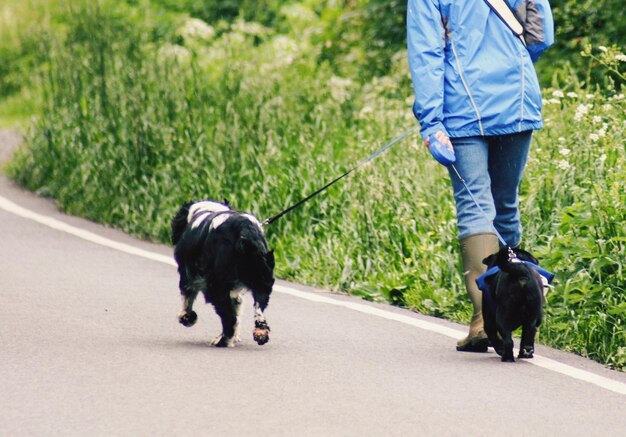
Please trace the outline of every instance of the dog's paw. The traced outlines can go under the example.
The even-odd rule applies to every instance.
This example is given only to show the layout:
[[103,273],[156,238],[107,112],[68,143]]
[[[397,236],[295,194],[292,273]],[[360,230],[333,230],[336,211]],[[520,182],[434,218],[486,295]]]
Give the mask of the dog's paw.
[[503,355],[501,358],[501,362],[515,362],[515,357],[514,359],[513,355]]
[[265,321],[255,321],[255,328],[253,333],[253,337],[255,341],[258,345],[263,345],[267,343],[269,339],[270,328]]
[[186,327],[190,327],[194,325],[196,322],[198,317],[196,311],[192,311],[188,312],[184,311],[179,314],[178,318],[180,323]]
[[519,359],[532,359],[534,356],[534,348],[530,347],[527,347],[520,349],[518,356]]
[[234,347],[236,343],[236,339],[237,338],[233,337],[227,338],[221,334],[212,340],[210,344],[213,346],[218,347]]

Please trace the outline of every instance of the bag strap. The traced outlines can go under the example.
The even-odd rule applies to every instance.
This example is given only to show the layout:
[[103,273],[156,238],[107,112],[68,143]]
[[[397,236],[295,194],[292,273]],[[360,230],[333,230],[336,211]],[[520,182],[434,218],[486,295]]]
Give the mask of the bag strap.
[[514,15],[509,7],[504,0],[485,0],[485,1],[496,15],[510,28],[515,35],[519,37],[525,47],[526,43],[523,34],[523,27]]

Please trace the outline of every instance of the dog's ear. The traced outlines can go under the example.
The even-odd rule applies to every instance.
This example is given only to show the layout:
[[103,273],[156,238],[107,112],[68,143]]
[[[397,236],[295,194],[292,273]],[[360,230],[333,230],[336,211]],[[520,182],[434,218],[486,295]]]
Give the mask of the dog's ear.
[[538,260],[530,253],[522,249],[518,248],[514,248],[513,250],[515,254],[519,259],[524,261],[528,261],[534,264],[539,264]]
[[231,208],[231,206],[229,202],[226,198],[224,198],[222,203],[226,206],[230,208]]
[[484,265],[491,266],[493,265],[497,257],[497,252],[496,254],[492,254],[485,258],[482,261]]

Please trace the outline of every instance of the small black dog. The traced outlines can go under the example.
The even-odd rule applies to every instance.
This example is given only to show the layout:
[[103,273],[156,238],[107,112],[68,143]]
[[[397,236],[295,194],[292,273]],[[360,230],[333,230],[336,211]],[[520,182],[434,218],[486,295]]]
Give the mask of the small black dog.
[[524,260],[538,265],[538,261],[529,253],[520,249],[513,249],[513,257],[508,248],[503,248],[498,252],[482,260],[490,268],[498,265],[500,271],[493,275],[485,278],[485,282],[491,292],[483,292],[482,304],[483,308],[484,328],[491,343],[503,362],[514,362],[512,331],[522,326],[522,335],[518,358],[532,358],[534,351],[534,341],[537,329],[541,323],[543,315],[543,288],[544,284],[541,276],[534,268],[524,263]]
[[212,344],[219,347],[233,347],[239,340],[239,319],[243,292],[249,290],[253,293],[255,312],[255,327],[253,338],[260,346],[268,342],[270,330],[263,313],[268,304],[274,281],[273,271],[275,265],[273,251],[269,250],[259,221],[250,214],[232,210],[227,204],[207,200],[185,203],[172,220],[172,242],[175,246],[174,254],[180,276],[179,286],[183,303],[182,310],[178,317],[180,323],[187,327],[193,326],[197,320],[197,314],[192,309],[195,298],[200,291],[204,294],[205,302],[213,304],[222,321],[222,334],[215,339]]

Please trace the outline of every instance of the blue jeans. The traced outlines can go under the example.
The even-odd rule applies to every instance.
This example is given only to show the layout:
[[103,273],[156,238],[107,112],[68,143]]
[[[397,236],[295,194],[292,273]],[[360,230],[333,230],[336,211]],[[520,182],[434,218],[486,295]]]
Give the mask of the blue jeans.
[[532,135],[532,131],[526,131],[521,133],[506,135],[478,137],[451,138],[456,156],[456,168],[488,218],[482,214],[451,167],[449,169],[457,211],[457,222],[460,240],[480,233],[494,233],[492,224],[510,247],[515,247],[521,242],[522,228],[520,220],[518,190],[528,155]]

